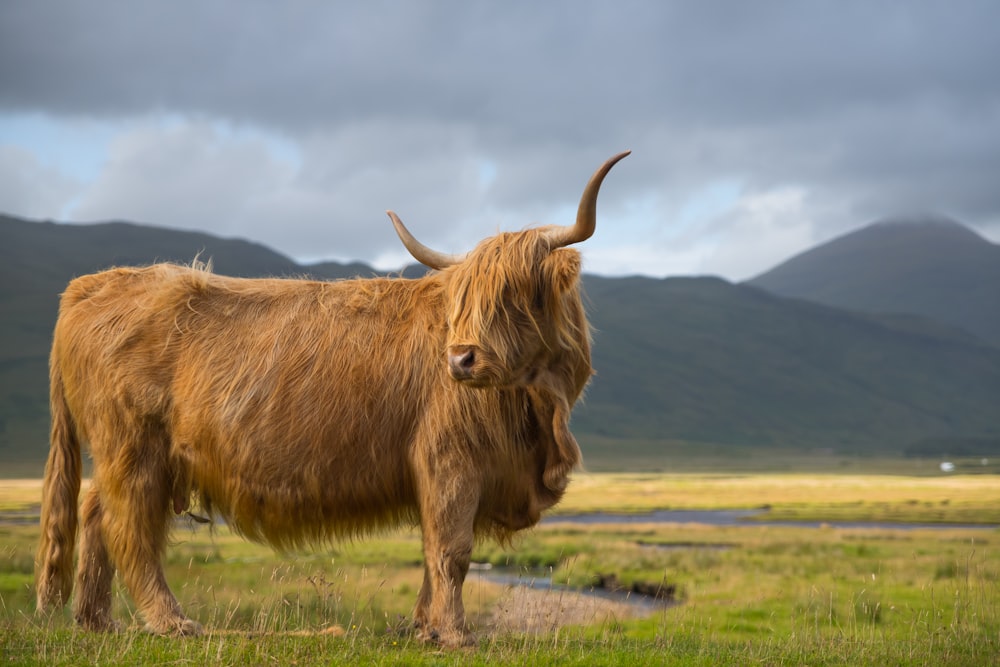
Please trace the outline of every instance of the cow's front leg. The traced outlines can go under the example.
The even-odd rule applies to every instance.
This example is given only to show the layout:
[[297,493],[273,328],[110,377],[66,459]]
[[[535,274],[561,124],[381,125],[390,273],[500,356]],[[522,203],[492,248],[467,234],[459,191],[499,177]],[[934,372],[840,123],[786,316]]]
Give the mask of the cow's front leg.
[[426,498],[422,510],[422,522],[425,563],[424,582],[420,592],[414,616],[419,639],[452,647],[475,645],[476,637],[466,629],[462,590],[469,567],[474,540],[474,522],[479,495],[469,493],[449,497]]
[[419,592],[414,614],[414,625],[419,633],[429,625],[429,615],[431,595],[431,587],[429,570],[426,559],[423,574],[423,581]]

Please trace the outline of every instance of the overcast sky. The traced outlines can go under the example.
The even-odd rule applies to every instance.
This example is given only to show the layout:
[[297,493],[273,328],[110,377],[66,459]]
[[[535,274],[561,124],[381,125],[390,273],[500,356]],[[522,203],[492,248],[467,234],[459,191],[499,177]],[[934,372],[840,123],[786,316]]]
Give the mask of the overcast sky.
[[601,192],[596,235],[581,247],[587,271],[609,275],[719,275],[735,281],[749,278],[798,252],[879,218],[925,211],[948,215],[998,242],[1000,229],[1000,3],[992,0],[779,2],[557,1],[356,2],[256,1],[83,2],[0,2],[0,211],[21,216],[80,222],[121,219],[256,240],[300,261],[357,259],[394,269],[408,261],[383,211],[394,208],[419,239],[443,251],[464,252],[485,236],[538,223],[571,223],[585,181],[604,159],[626,148],[634,153],[611,172]]

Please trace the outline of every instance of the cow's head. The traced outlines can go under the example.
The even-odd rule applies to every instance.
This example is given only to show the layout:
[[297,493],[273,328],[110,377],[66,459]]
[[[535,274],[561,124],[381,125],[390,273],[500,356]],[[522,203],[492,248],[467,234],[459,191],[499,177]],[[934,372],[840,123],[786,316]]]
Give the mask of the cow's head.
[[459,382],[480,387],[555,385],[578,395],[591,372],[589,361],[589,333],[579,289],[580,253],[565,247],[585,240],[593,234],[596,223],[596,202],[600,185],[610,169],[630,152],[624,152],[608,160],[594,173],[581,196],[576,223],[570,227],[548,226],[494,236],[485,240],[466,255],[448,255],[431,250],[415,239],[392,211],[388,213],[405,247],[420,263],[441,271],[447,290],[447,335],[445,355],[451,376]]

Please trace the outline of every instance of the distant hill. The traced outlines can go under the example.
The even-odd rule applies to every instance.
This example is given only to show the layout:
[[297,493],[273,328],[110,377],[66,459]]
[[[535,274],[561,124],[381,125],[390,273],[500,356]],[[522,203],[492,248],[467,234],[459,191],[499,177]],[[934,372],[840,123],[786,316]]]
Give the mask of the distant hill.
[[920,218],[882,220],[795,256],[747,283],[782,296],[799,298],[839,307],[870,312],[916,314],[960,327],[996,345],[1000,345],[1000,248],[959,223],[944,217],[928,216]]
[[915,318],[901,319],[855,313],[817,304],[775,296],[754,287],[731,284],[716,278],[612,279],[587,276],[586,287],[592,302],[591,321],[596,329],[594,359],[597,375],[574,424],[583,432],[609,437],[643,438],[655,433],[685,441],[728,444],[745,451],[755,446],[825,447],[840,451],[896,451],[928,435],[1000,434],[1000,351],[958,330]]
[[[665,442],[705,443],[747,457],[757,446],[899,453],[916,442],[993,442],[1000,434],[1000,349],[954,327],[919,317],[859,313],[774,295],[750,285],[735,285],[713,278],[605,278],[587,275],[584,280],[595,334],[594,363],[597,374],[572,424],[586,455],[597,453],[628,466],[628,457],[641,450],[645,460],[656,457]],[[367,265],[326,263],[306,267],[255,243],[130,224],[64,225],[0,217],[0,462],[25,462],[39,471],[47,453],[47,357],[59,294],[72,277],[115,265],[212,258],[216,272],[244,276],[270,275],[333,278],[376,273]],[[415,276],[424,270],[410,266],[403,274]]]
[[48,424],[47,358],[60,295],[71,278],[113,266],[149,264],[164,260],[189,264],[196,258],[211,260],[215,272],[237,276],[297,276],[307,274],[324,279],[371,275],[375,271],[364,264],[346,265],[330,262],[304,267],[264,246],[244,240],[224,239],[205,234],[166,229],[121,222],[77,225],[36,222],[0,214],[0,461],[7,459],[34,461],[45,455]]

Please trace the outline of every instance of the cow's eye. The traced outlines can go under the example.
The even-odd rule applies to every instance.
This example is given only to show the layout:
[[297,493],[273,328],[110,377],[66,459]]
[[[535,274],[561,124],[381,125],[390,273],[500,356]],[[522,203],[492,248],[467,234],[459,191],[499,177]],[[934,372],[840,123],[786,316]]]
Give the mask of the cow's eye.
[[545,297],[544,290],[538,287],[535,292],[533,303],[534,308],[539,312],[544,310],[545,301]]

